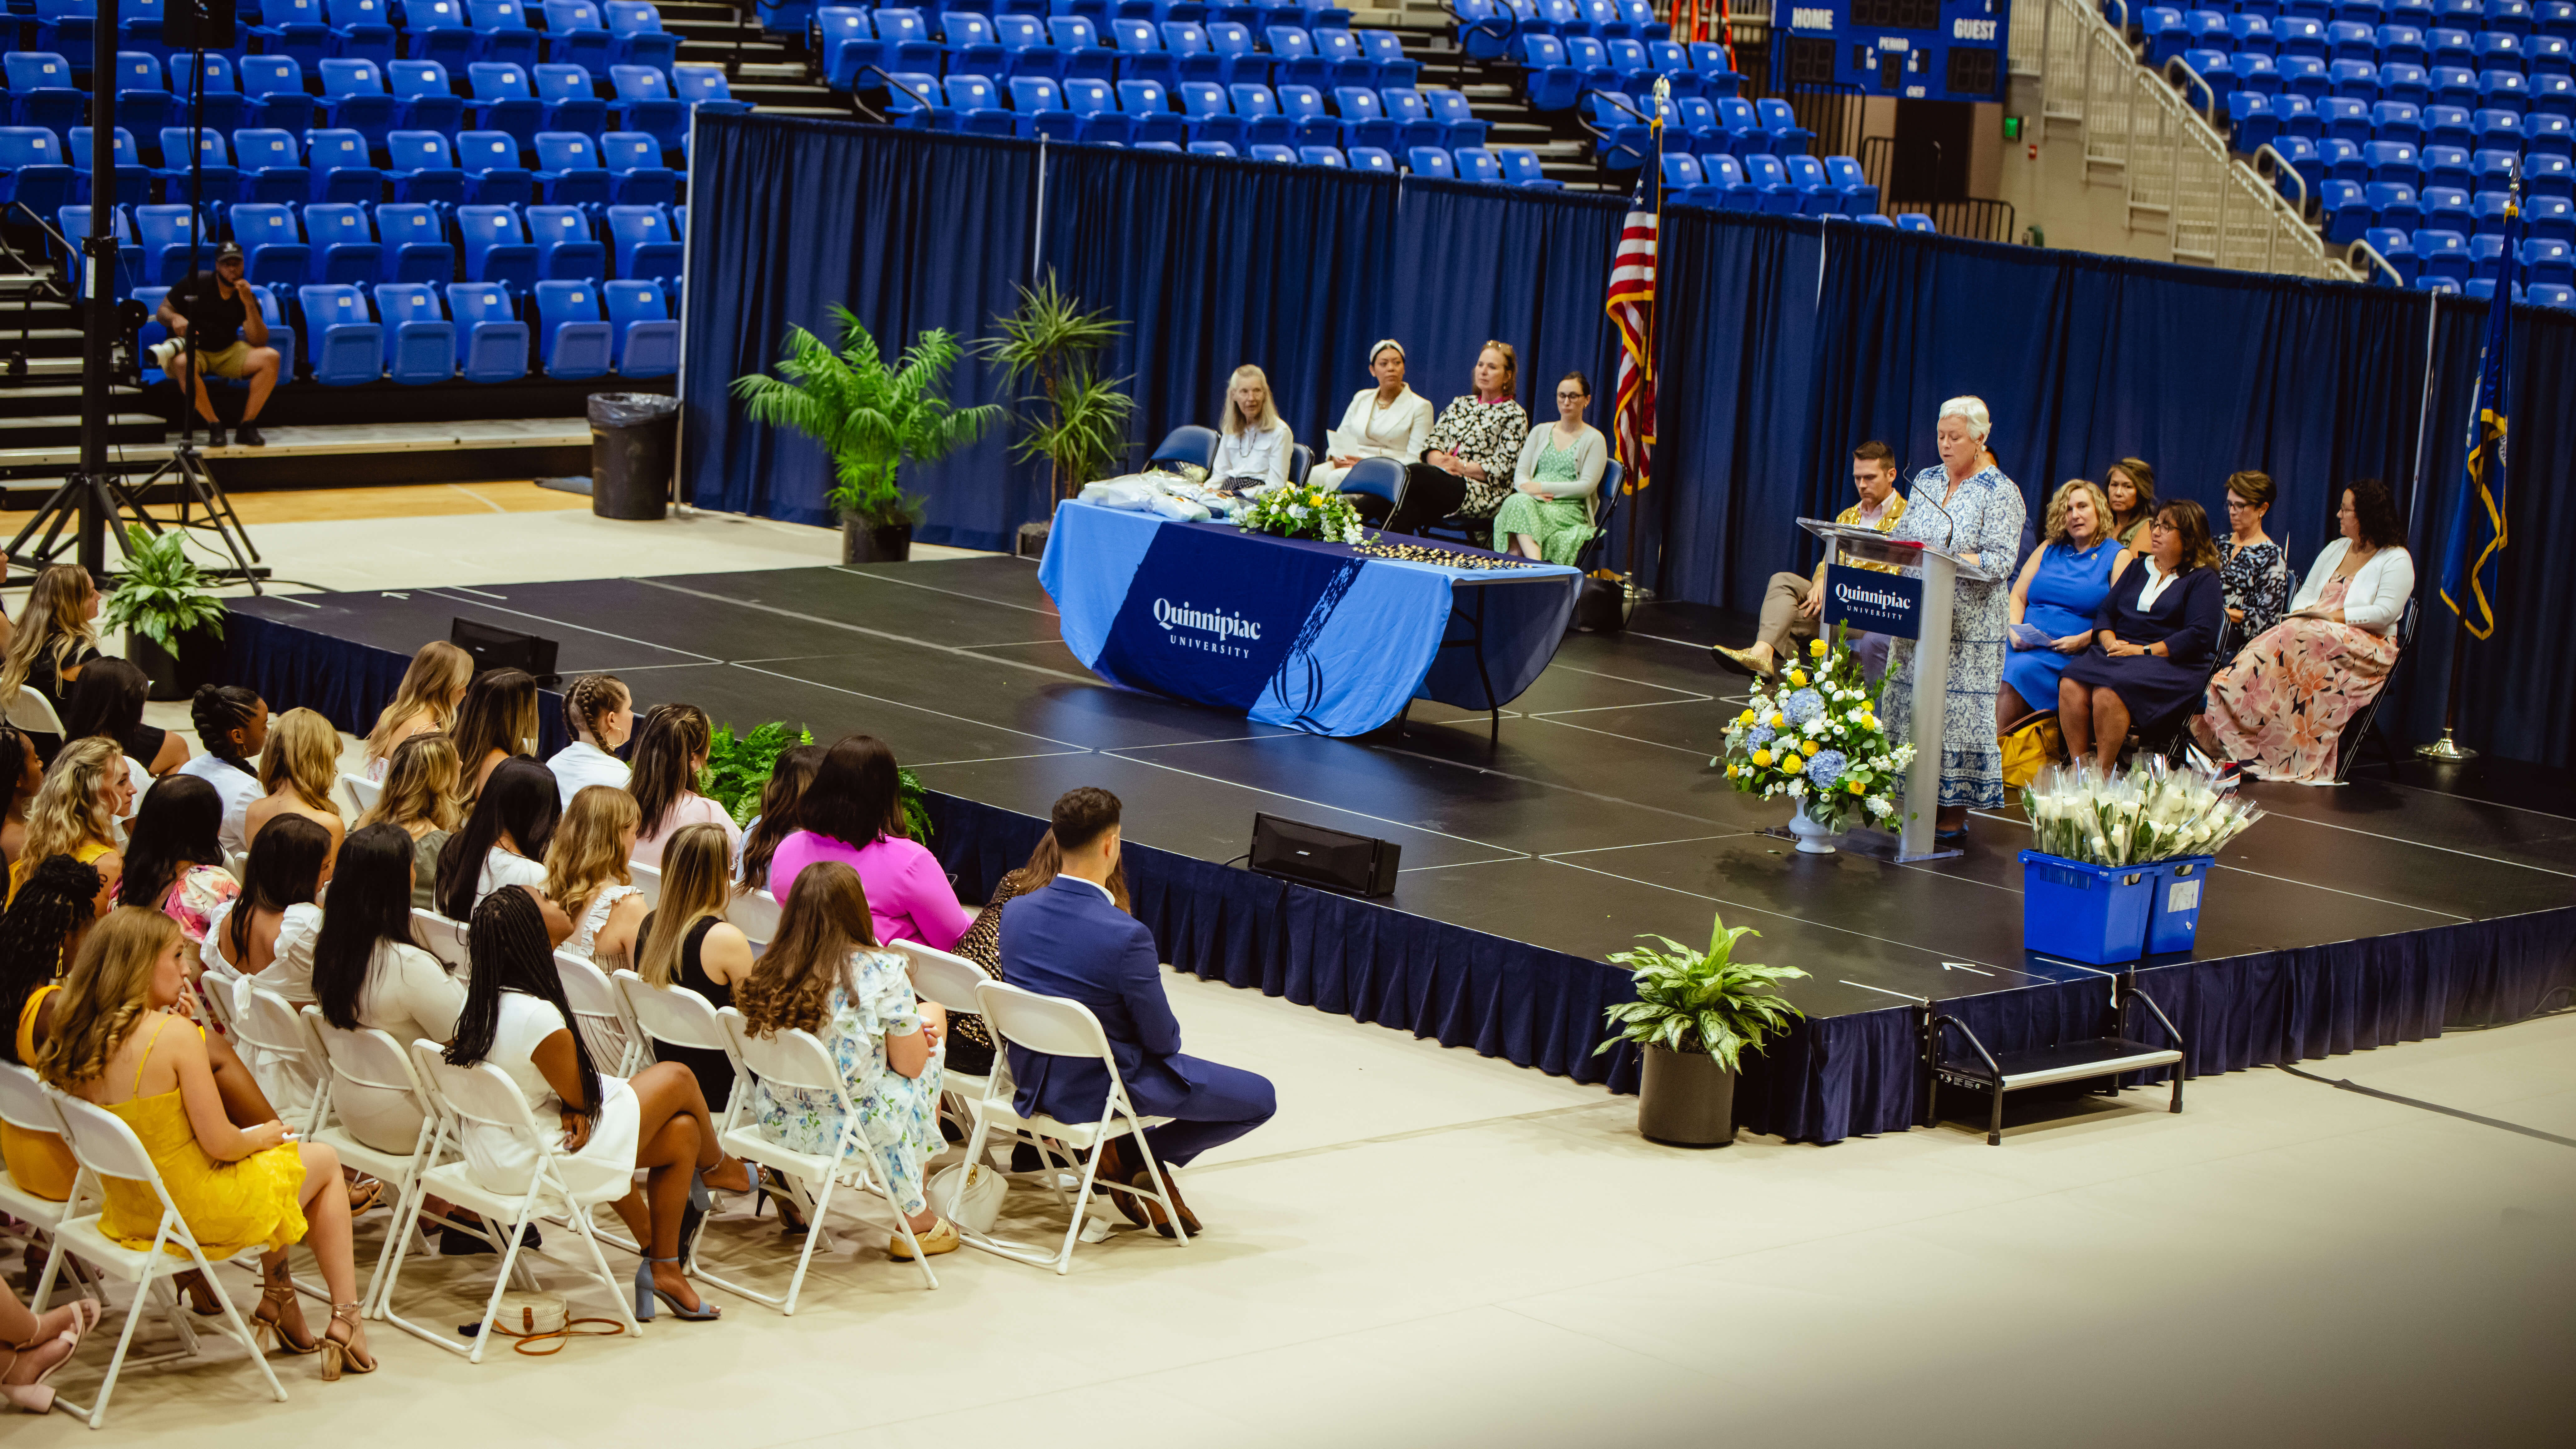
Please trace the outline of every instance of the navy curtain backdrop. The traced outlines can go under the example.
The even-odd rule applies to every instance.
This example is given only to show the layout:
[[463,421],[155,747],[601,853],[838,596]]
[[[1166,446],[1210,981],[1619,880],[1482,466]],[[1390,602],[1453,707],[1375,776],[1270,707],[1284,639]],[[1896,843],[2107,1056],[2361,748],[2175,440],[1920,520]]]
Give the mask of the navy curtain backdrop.
[[[787,325],[827,326],[827,306],[844,301],[892,348],[928,326],[984,337],[1020,282],[1051,266],[1071,292],[1132,324],[1110,361],[1139,400],[1138,455],[1175,425],[1214,422],[1228,372],[1243,361],[1262,365],[1298,438],[1316,444],[1365,377],[1366,344],[1393,335],[1408,346],[1414,388],[1445,406],[1489,336],[1519,349],[1521,398],[1543,419],[1556,376],[1579,367],[1595,379],[1594,423],[1604,425],[1616,343],[1600,301],[1625,202],[1161,154],[936,135],[835,122],[749,116],[701,118],[689,246],[682,475],[701,506],[824,524],[825,461],[809,443],[743,422],[727,384],[773,360]],[[2302,570],[2329,537],[2341,484],[2374,475],[2393,484],[2429,576],[2457,493],[2484,303],[1904,233],[1849,223],[1672,209],[1665,215],[1658,480],[1637,508],[1643,577],[1664,598],[1752,610],[1769,572],[1815,558],[1791,520],[1843,506],[1849,448],[1882,437],[1910,467],[1929,466],[1936,404],[1967,391],[1993,406],[1996,454],[2036,507],[2050,485],[2136,454],[2156,465],[2161,491],[2223,512],[2223,479],[2242,467],[2271,473],[2282,494],[2265,525]],[[2498,642],[2474,647],[2462,712],[2464,741],[2515,758],[2576,765],[2576,652],[2556,647],[2554,621],[2576,615],[2576,514],[2565,461],[2576,447],[2576,318],[2531,307],[2517,314],[2511,511]],[[1044,482],[995,440],[905,476],[930,502],[922,540],[995,549],[1048,506]],[[2436,603],[2382,715],[2404,739],[2436,732],[2454,634]],[[971,364],[957,378],[960,403],[998,400],[993,379]]]

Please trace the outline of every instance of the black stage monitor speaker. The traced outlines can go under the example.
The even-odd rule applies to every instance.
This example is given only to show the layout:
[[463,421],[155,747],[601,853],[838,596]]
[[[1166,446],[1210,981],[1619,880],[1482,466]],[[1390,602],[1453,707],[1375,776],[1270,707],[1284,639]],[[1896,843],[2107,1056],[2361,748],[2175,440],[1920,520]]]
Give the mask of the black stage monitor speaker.
[[534,676],[541,686],[551,687],[559,683],[556,667],[558,642],[457,617],[452,621],[450,642],[472,656],[477,674],[500,668],[518,668]]
[[173,50],[229,50],[236,44],[236,0],[166,0],[163,11],[162,43]]
[[1387,896],[1393,892],[1399,867],[1400,846],[1396,843],[1259,813],[1255,815],[1250,858],[1251,870],[1330,890],[1367,897]]

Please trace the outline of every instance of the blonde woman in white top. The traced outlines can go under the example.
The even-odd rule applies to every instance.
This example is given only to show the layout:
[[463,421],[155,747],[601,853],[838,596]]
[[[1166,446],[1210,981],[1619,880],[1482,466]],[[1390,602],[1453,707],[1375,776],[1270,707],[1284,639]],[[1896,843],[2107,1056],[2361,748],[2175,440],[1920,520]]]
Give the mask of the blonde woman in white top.
[[1234,486],[1268,488],[1288,481],[1294,448],[1293,433],[1278,413],[1264,372],[1249,363],[1236,369],[1230,378],[1219,441],[1210,470],[1210,482],[1218,487],[1240,479]]
[[1405,353],[1400,343],[1388,338],[1373,345],[1368,365],[1377,385],[1355,393],[1337,430],[1326,441],[1332,450],[1324,463],[1310,470],[1308,483],[1335,491],[1350,468],[1366,458],[1385,458],[1403,465],[1418,460],[1424,451],[1435,416],[1433,405],[1407,385]]
[[1518,450],[1512,493],[1495,513],[1494,536],[1526,558],[1570,565],[1591,538],[1599,488],[1608,462],[1608,444],[1602,433],[1582,420],[1592,396],[1588,379],[1579,371],[1565,374],[1554,393],[1560,417],[1551,427],[1530,430]]
[[2209,683],[2206,712],[2193,719],[2193,733],[2205,751],[2261,780],[2334,784],[2345,725],[2383,688],[2400,652],[2396,632],[2416,583],[2412,561],[2403,544],[2404,529],[2389,490],[2377,480],[2359,480],[2343,491],[2337,516],[2341,536],[2322,549],[2286,617],[2248,643]]

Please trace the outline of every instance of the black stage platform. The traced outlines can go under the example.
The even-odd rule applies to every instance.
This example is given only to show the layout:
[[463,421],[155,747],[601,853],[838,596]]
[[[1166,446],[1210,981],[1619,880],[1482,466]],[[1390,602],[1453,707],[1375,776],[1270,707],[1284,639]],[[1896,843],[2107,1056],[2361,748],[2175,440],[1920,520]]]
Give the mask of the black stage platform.
[[[1812,973],[1788,993],[1815,1020],[1750,1096],[1748,1123],[1812,1141],[1899,1127],[1921,1115],[1907,1065],[1915,1002],[1983,997],[1981,1019],[2038,1043],[2100,1005],[2107,973],[2022,951],[2018,818],[1979,816],[1962,857],[1906,866],[1851,853],[1804,858],[1773,834],[1785,811],[1738,796],[1707,764],[1744,682],[1713,667],[1704,643],[1734,633],[1714,610],[1648,607],[1624,635],[1571,635],[1542,678],[1505,713],[1499,748],[1488,748],[1485,715],[1418,703],[1409,728],[1346,741],[1311,736],[1100,683],[1066,651],[1032,563],[998,559],[240,600],[231,676],[363,731],[413,649],[463,616],[559,639],[562,673],[616,672],[645,704],[689,699],[738,729],[772,719],[881,736],[942,800],[941,831],[990,837],[937,843],[969,894],[1026,845],[1056,795],[1077,784],[1105,785],[1126,801],[1128,840],[1176,863],[1152,920],[1174,964],[1619,1087],[1634,1081],[1622,1054],[1594,1059],[1580,1023],[1623,984],[1616,970],[1580,971],[1647,932],[1703,941],[1712,909],[1763,932],[1748,954]],[[2250,786],[2271,814],[2230,849],[2210,886],[2194,955],[2151,961],[2140,982],[2166,982],[2199,1072],[2437,1033],[2445,1020],[2524,1015],[2576,976],[2576,817],[2403,783],[2367,780],[2340,788]],[[1400,841],[1405,865],[1397,894],[1376,906],[1309,901],[1323,916],[1229,921],[1287,891],[1221,867],[1245,851],[1253,812],[1268,811]],[[1335,963],[1350,980],[1298,981],[1312,942],[1265,943],[1264,932],[1383,935],[1380,953],[1447,952],[1463,964],[1409,980],[1361,982],[1401,965]],[[1436,939],[1404,933],[1427,921],[1453,928]]]

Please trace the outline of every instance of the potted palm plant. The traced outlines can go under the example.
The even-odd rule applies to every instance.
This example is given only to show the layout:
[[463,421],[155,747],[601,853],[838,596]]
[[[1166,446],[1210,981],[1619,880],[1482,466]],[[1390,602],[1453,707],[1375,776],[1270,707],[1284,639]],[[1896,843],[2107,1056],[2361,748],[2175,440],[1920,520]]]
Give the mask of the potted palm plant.
[[102,605],[101,622],[106,628],[128,630],[127,654],[150,680],[149,699],[160,701],[184,700],[217,675],[222,661],[225,603],[206,591],[206,582],[198,564],[185,553],[185,533],[176,529],[151,534],[132,526],[126,534],[124,570]]
[[1595,1050],[1604,1053],[1621,1039],[1638,1044],[1643,1053],[1639,1130],[1647,1139],[1671,1145],[1706,1147],[1728,1145],[1734,1134],[1732,1098],[1743,1050],[1759,1050],[1801,1012],[1775,993],[1778,981],[1808,976],[1803,970],[1736,961],[1731,953],[1740,937],[1760,934],[1752,928],[1727,928],[1715,914],[1709,948],[1699,952],[1660,935],[1638,938],[1662,944],[1614,954],[1607,959],[1632,969],[1636,999],[1606,1008],[1607,1022],[1619,1030]]
[[[1012,456],[1020,461],[1043,460],[1048,464],[1052,502],[1070,498],[1124,460],[1135,401],[1119,390],[1129,379],[1100,376],[1095,357],[1126,329],[1103,309],[1089,311],[1059,288],[1052,270],[1035,286],[1021,286],[1017,309],[994,319],[1001,335],[977,344],[979,353],[998,365],[1006,386],[1034,386],[1035,391],[1019,399],[1020,432]],[[1021,554],[1041,553],[1049,524],[1040,521],[1021,526]]]
[[954,335],[940,328],[925,331],[890,365],[858,316],[838,305],[831,310],[841,332],[838,351],[802,327],[790,327],[776,377],[759,373],[735,379],[734,390],[752,420],[792,429],[818,441],[831,457],[836,481],[826,498],[842,519],[845,564],[907,559],[913,530],[920,517],[919,500],[901,493],[897,474],[905,463],[934,461],[982,436],[1003,414],[997,405],[954,408],[943,395],[947,376],[963,350]]

